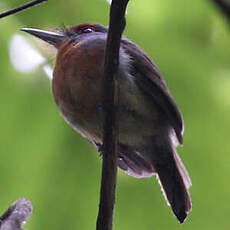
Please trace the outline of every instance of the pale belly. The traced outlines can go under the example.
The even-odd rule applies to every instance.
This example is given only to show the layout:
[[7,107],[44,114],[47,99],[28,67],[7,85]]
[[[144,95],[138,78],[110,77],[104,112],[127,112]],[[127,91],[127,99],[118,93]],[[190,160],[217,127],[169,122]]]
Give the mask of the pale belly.
[[[139,89],[135,87],[130,88],[124,83],[120,89],[119,104],[120,104],[117,108],[118,133],[119,137],[119,144],[126,145],[138,148],[144,144],[146,137],[150,136],[154,136],[154,133],[158,132],[157,127],[158,114],[153,105],[155,105],[147,100]],[[78,114],[77,110],[71,112],[68,108],[65,107],[65,103],[59,102],[58,106],[65,120],[79,133],[93,143],[102,144],[103,132],[103,119],[104,113],[100,102],[96,108],[91,112],[92,115],[87,119],[83,118]]]

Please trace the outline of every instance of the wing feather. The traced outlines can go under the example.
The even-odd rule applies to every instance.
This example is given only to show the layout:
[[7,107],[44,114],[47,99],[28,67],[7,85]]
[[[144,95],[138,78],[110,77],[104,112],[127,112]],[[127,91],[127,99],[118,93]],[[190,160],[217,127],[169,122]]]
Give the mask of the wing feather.
[[158,105],[160,109],[164,112],[168,119],[170,124],[173,128],[176,134],[178,140],[180,144],[183,144],[183,138],[182,138],[184,127],[182,116],[177,106],[168,89],[165,81],[161,75],[156,65],[151,61],[150,57],[146,54],[136,45],[130,41],[124,38],[121,44],[126,53],[130,55],[132,59],[132,66],[131,70],[132,74],[135,78],[137,84],[146,94],[150,96],[154,103]]

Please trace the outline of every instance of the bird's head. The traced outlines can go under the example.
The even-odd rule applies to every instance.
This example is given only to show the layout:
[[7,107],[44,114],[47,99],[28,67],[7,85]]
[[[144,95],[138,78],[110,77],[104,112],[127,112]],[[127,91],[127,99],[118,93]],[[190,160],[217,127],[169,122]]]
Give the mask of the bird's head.
[[67,29],[59,30],[55,32],[51,31],[47,31],[38,29],[28,28],[23,28],[20,30],[28,33],[52,45],[58,49],[60,45],[67,40],[71,40],[76,42],[81,40],[94,33],[107,33],[108,29],[102,25],[95,23],[86,23],[71,27]]

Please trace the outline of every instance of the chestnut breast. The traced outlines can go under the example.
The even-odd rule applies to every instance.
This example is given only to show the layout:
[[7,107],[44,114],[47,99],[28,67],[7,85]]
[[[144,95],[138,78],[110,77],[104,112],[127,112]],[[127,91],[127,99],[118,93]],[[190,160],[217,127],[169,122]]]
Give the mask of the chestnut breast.
[[90,36],[82,39],[83,40],[77,41],[67,40],[59,47],[54,71],[53,86],[53,92],[56,103],[64,116],[68,119],[70,123],[75,123],[79,120],[89,120],[93,118],[98,107],[101,103],[102,98],[103,80],[105,43],[106,43],[105,37]]

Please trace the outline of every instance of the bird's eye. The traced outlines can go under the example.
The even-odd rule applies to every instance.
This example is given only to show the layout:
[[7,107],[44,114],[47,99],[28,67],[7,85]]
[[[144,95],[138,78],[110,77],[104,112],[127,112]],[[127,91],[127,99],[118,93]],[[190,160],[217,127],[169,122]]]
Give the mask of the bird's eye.
[[89,33],[93,32],[93,29],[89,28],[85,28],[83,31],[83,33]]

